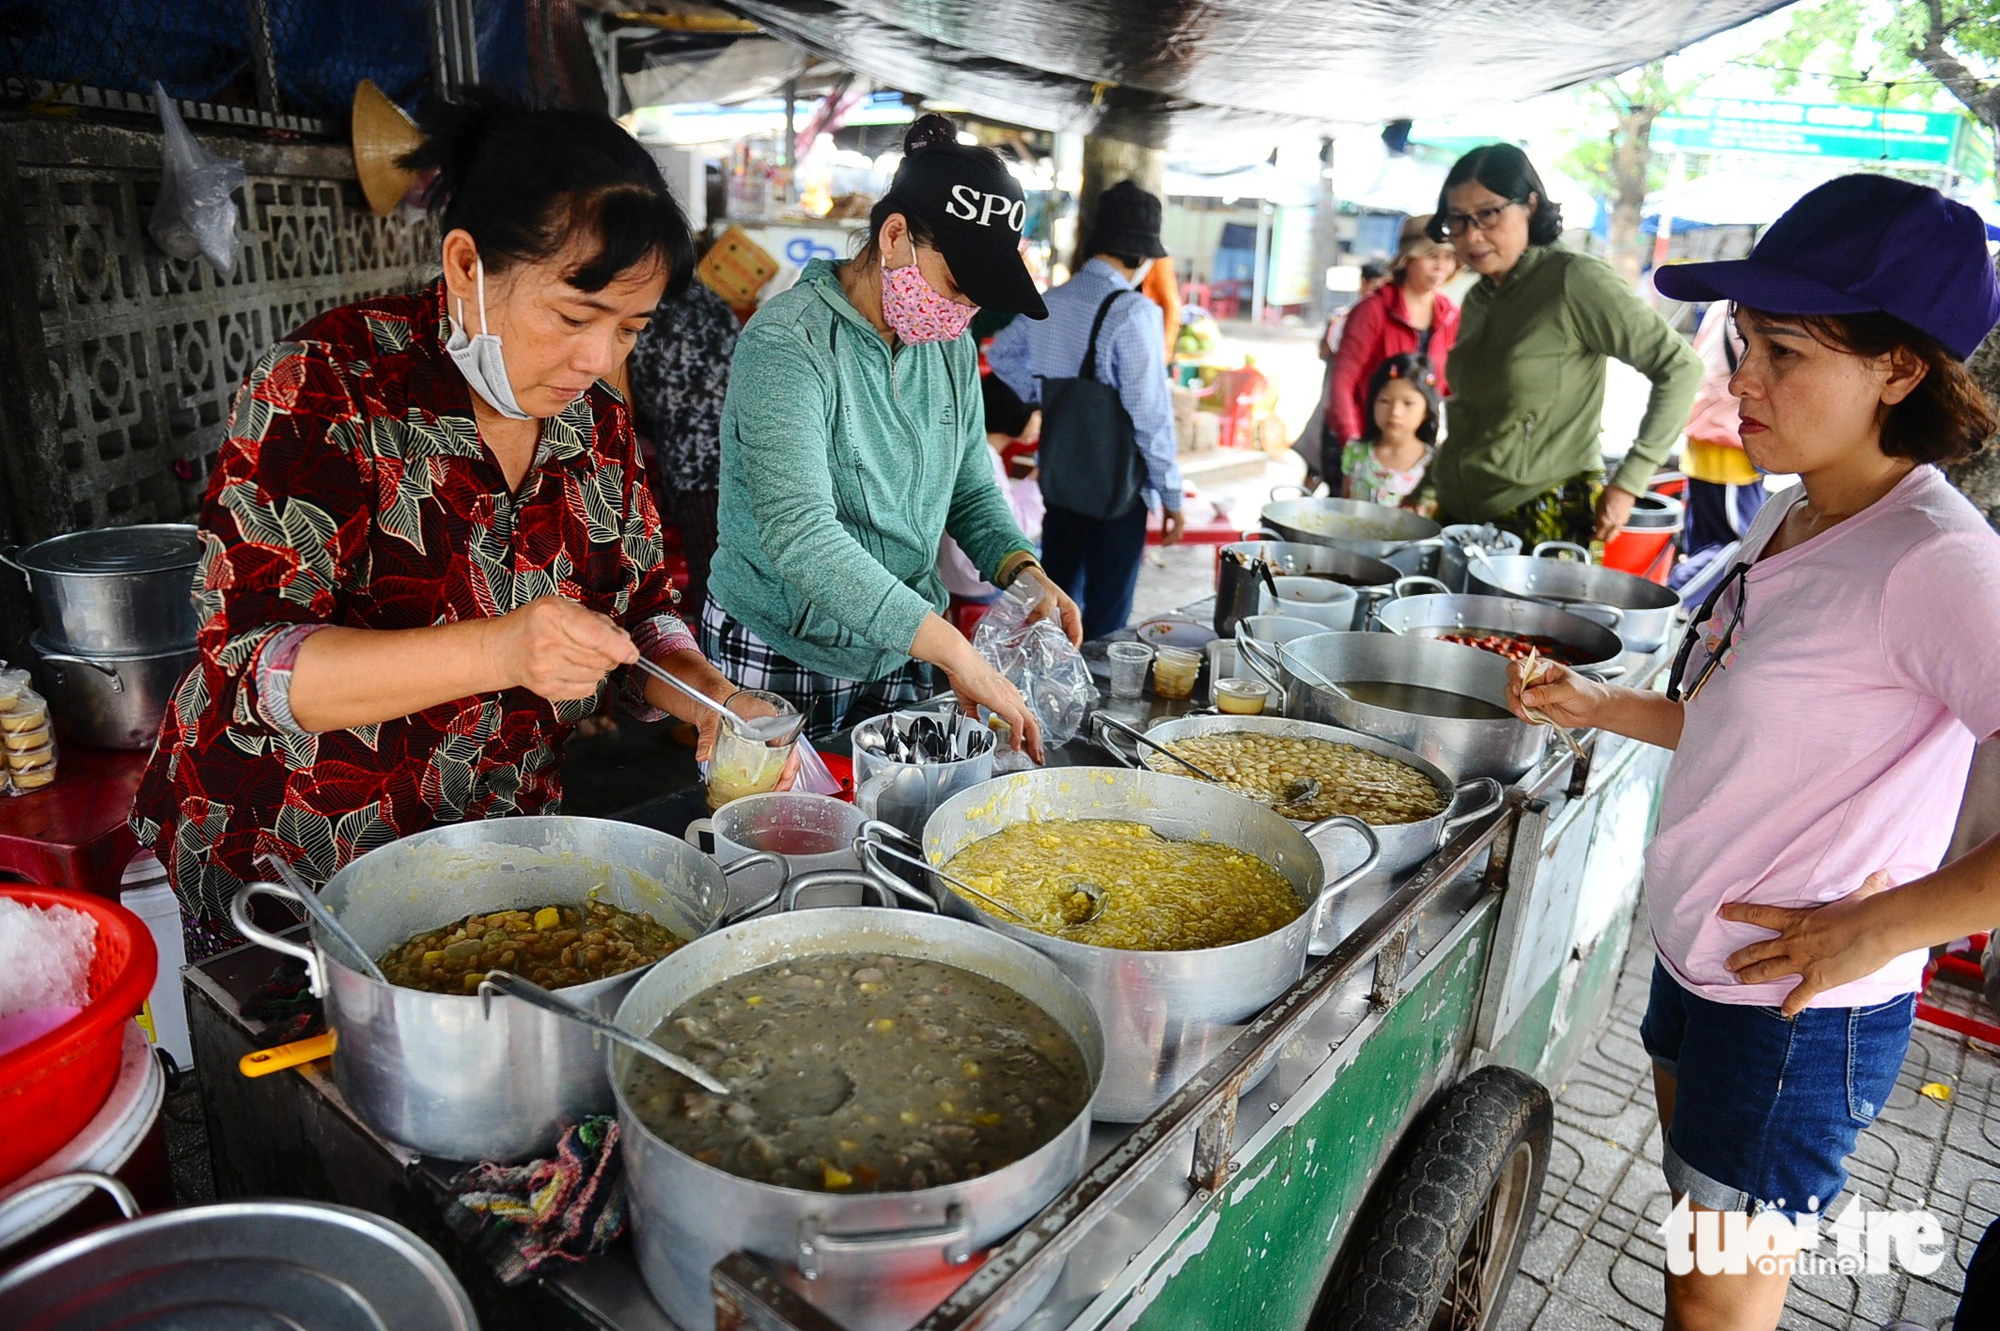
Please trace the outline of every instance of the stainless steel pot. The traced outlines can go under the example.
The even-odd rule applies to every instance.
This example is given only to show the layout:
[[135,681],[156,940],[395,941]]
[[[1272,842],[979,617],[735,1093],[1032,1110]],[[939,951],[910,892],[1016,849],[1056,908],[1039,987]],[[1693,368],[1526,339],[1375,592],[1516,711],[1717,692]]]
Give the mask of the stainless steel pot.
[[[294,1328],[298,1331],[477,1331],[478,1321],[466,1292],[438,1254],[412,1232],[389,1220],[348,1207],[303,1201],[240,1201],[167,1211],[99,1228],[31,1258],[0,1276],[0,1305],[8,1310],[10,1325],[44,1331],[95,1331],[107,1327]],[[112,1192],[129,1218],[137,1213],[129,1192],[107,1175],[83,1173],[56,1177],[17,1196],[70,1186],[101,1186]]]
[[1283,691],[1288,716],[1323,722],[1382,738],[1462,777],[1486,776],[1510,783],[1535,766],[1543,756],[1548,730],[1509,716],[1503,719],[1465,719],[1406,712],[1352,700],[1312,682],[1313,674],[1337,684],[1371,682],[1400,683],[1460,694],[1505,708],[1508,662],[1498,655],[1473,647],[1390,633],[1333,633],[1301,638],[1272,649],[1260,643],[1238,641],[1245,662],[1269,684]]
[[[1547,603],[1593,619],[1603,619],[1631,651],[1653,652],[1663,645],[1672,633],[1682,605],[1678,596],[1668,588],[1632,574],[1590,565],[1588,550],[1569,542],[1544,542],[1530,555],[1470,557],[1468,567],[1467,589],[1475,594],[1517,597]],[[1549,556],[1566,552],[1579,558],[1572,561]]]
[[66,739],[92,747],[129,750],[149,750],[156,740],[162,717],[181,679],[198,654],[192,645],[149,654],[85,656],[64,652],[39,631],[30,635],[30,648],[40,659],[42,684],[58,728]]
[[1287,487],[1277,487],[1260,515],[1261,526],[1285,541],[1331,546],[1390,563],[1406,574],[1434,574],[1442,542],[1441,525],[1410,510],[1347,499],[1304,497],[1280,500],[1275,497]]
[[[312,925],[310,948],[259,929],[248,916],[253,894],[291,895],[274,884],[252,883],[237,893],[231,918],[246,938],[306,961],[314,992],[325,997],[327,1023],[335,1030],[334,1079],[356,1114],[385,1136],[423,1153],[459,1160],[514,1160],[547,1151],[567,1121],[611,1109],[612,1095],[600,1040],[586,1029],[515,999],[435,994],[376,981],[347,965]],[[727,871],[678,837],[629,823],[569,817],[514,817],[436,828],[372,850],[331,876],[319,899],[372,958],[426,930],[475,912],[583,902],[594,887],[599,899],[650,916],[683,938],[694,939],[719,925],[728,901]],[[607,1018],[643,973],[644,968],[560,991],[562,996]],[[736,861],[729,871],[771,862],[755,856]]]
[[1562,647],[1578,670],[1600,679],[1613,679],[1624,672],[1619,662],[1625,647],[1618,634],[1598,623],[1553,606],[1509,597],[1465,594],[1402,597],[1376,609],[1375,622],[1387,632],[1437,639],[1444,632],[1495,632],[1553,640]]
[[[766,964],[822,953],[857,952],[921,958],[964,968],[1011,988],[1039,1006],[1077,1042],[1093,1084],[1092,1101],[1050,1142],[1004,1169],[957,1183],[912,1192],[839,1194],[808,1192],[747,1180],[697,1161],[654,1135],[638,1118],[624,1092],[632,1056],[621,1048],[611,1056],[637,1256],[646,1284],[677,1327],[702,1331],[715,1325],[710,1268],[732,1250],[761,1255],[798,1292],[851,1331],[905,1331],[974,1271],[984,1251],[1026,1223],[1080,1175],[1086,1160],[1092,1113],[1105,1071],[1105,1032],[1088,997],[1045,956],[999,934],[937,915],[866,908],[832,908],[753,920],[696,941],[652,969],[622,1000],[615,1021],[627,1031],[649,1035],[674,1009],[709,987]],[[1014,1316],[994,1325],[1012,1326],[1039,1304],[1060,1270],[1037,1289],[1024,1291]]]
[[[1012,937],[1048,955],[1088,994],[1104,1024],[1109,1053],[1097,1116],[1113,1122],[1136,1122],[1146,1117],[1227,1044],[1239,1027],[1260,1012],[1303,974],[1310,939],[1339,894],[1373,870],[1380,851],[1371,829],[1354,818],[1331,819],[1303,832],[1267,807],[1216,786],[1144,770],[1072,767],[1014,773],[955,796],[933,814],[923,830],[923,851],[933,865],[941,865],[964,846],[1025,820],[1111,819],[1144,823],[1170,838],[1211,840],[1244,851],[1273,866],[1293,887],[1303,911],[1290,925],[1259,938],[1224,947],[1170,952],[1098,948],[1043,934],[982,911],[938,882],[932,888],[943,911]],[[1342,829],[1353,832],[1367,846],[1356,867],[1329,883],[1320,844]]]
[[[1280,576],[1319,577],[1354,588],[1358,597],[1353,628],[1364,627],[1371,606],[1395,596],[1394,585],[1407,574],[1394,564],[1339,546],[1280,540],[1246,540],[1222,546],[1220,556],[1224,561],[1224,578],[1226,582],[1231,554],[1246,560],[1262,560],[1271,573]],[[1216,623],[1219,633],[1222,617],[1219,607]]]
[[[1270,716],[1181,716],[1155,724],[1145,733],[1159,744],[1214,734],[1250,733],[1310,739],[1349,745],[1416,767],[1441,792],[1452,792],[1445,810],[1418,822],[1391,824],[1369,822],[1381,850],[1373,876],[1389,881],[1427,859],[1455,829],[1493,813],[1505,796],[1499,781],[1484,777],[1458,782],[1443,768],[1406,749],[1368,735],[1313,722]],[[1315,953],[1330,951],[1340,940],[1324,921],[1309,950]],[[1147,750],[1144,765],[1163,774],[1178,775],[1173,759]],[[1328,876],[1337,876],[1353,854],[1339,855],[1321,848]],[[1100,744],[1131,767],[1139,761],[1100,737]],[[1296,825],[1305,826],[1307,820],[1291,819]]]
[[33,597],[42,632],[55,650],[84,656],[149,654],[187,648],[194,643],[198,622],[191,596],[200,543],[196,527],[183,524],[155,524],[82,530],[51,538],[23,549],[0,551],[0,558],[24,574]]

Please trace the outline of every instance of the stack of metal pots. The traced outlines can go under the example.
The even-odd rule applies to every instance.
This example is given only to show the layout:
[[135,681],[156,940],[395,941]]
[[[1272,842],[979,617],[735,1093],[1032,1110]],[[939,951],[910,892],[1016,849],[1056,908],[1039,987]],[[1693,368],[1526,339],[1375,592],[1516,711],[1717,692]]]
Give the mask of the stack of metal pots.
[[72,743],[111,749],[146,749],[152,745],[169,699],[196,654],[197,619],[191,596],[200,547],[196,527],[179,523],[79,530],[0,556],[26,578],[41,628],[29,640],[58,729]]

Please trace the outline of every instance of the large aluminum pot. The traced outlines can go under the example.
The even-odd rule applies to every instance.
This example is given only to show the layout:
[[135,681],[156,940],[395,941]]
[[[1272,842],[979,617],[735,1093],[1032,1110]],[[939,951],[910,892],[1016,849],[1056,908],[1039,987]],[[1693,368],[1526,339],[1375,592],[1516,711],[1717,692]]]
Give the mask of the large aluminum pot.
[[[1365,627],[1372,607],[1396,596],[1395,584],[1408,574],[1396,565],[1342,546],[1271,539],[1260,540],[1248,539],[1222,546],[1225,573],[1231,553],[1243,560],[1259,560],[1276,576],[1321,578],[1353,588],[1358,598],[1351,628]],[[1220,633],[1222,619],[1218,613],[1217,628]]]
[[[1105,1033],[1088,997],[1046,957],[996,933],[921,911],[831,908],[752,920],[699,940],[654,967],[623,999],[615,1019],[625,1030],[649,1035],[676,1008],[705,989],[760,966],[819,953],[857,952],[918,958],[957,966],[996,981],[1034,1002],[1075,1039],[1095,1088],[1090,1102],[1051,1142],[1001,1170],[957,1183],[910,1192],[840,1194],[809,1192],[748,1180],[699,1162],[658,1138],[640,1122],[625,1092],[631,1055],[620,1048],[611,1056],[635,1243],[642,1277],[674,1323],[687,1331],[706,1331],[715,1324],[710,1268],[732,1250],[764,1257],[788,1284],[850,1331],[905,1331],[969,1276],[983,1253],[1029,1221],[1080,1175],[1086,1162],[1092,1109],[1104,1076]],[[1014,1326],[1040,1303],[1060,1270],[1038,1288],[1026,1290],[995,1328]]]
[[1441,525],[1408,509],[1339,498],[1303,497],[1279,500],[1274,488],[1273,499],[1259,514],[1262,527],[1284,541],[1326,545],[1393,564],[1404,574],[1434,574],[1442,542]]
[[[1495,812],[1505,795],[1498,781],[1484,777],[1458,782],[1444,769],[1409,750],[1371,736],[1318,723],[1273,716],[1184,716],[1158,722],[1147,730],[1147,737],[1162,744],[1206,735],[1248,733],[1310,739],[1349,745],[1410,765],[1423,773],[1441,793],[1450,792],[1447,807],[1429,819],[1399,824],[1370,823],[1381,850],[1373,875],[1388,881],[1420,864],[1441,846],[1451,831]],[[1352,847],[1321,847],[1329,876],[1338,875],[1346,861],[1353,860]],[[1147,749],[1143,754],[1146,767],[1170,775],[1180,775],[1172,758]],[[1317,954],[1329,951],[1340,940],[1323,930],[1310,949]],[[1100,735],[1100,744],[1129,765],[1136,761]],[[1290,819],[1297,825],[1307,826],[1306,820]]]
[[[1237,848],[1270,864],[1291,883],[1303,911],[1296,920],[1260,938],[1224,947],[1172,952],[1100,948],[1046,935],[981,910],[937,881],[933,888],[944,911],[1017,939],[1048,955],[1088,994],[1104,1023],[1109,1055],[1097,1116],[1113,1122],[1138,1122],[1151,1113],[1227,1044],[1241,1026],[1270,1004],[1304,973],[1309,941],[1339,894],[1373,870],[1380,851],[1371,830],[1354,818],[1330,819],[1304,832],[1266,806],[1212,785],[1144,770],[1071,767],[1013,773],[956,796],[934,812],[924,828],[922,850],[932,864],[941,865],[966,845],[1026,820],[1109,819],[1143,823],[1174,839],[1206,839]],[[1367,849],[1348,873],[1328,883],[1320,844],[1344,829],[1359,837]]]
[[1374,622],[1385,631],[1435,639],[1445,632],[1500,632],[1522,637],[1549,639],[1560,645],[1576,669],[1599,679],[1613,679],[1624,672],[1619,662],[1625,647],[1618,634],[1600,624],[1554,606],[1515,598],[1472,594],[1432,595],[1402,597],[1377,609]]
[[[1587,549],[1564,541],[1538,544],[1533,555],[1469,556],[1467,587],[1474,594],[1516,597],[1546,603],[1595,619],[1602,618],[1631,651],[1654,652],[1671,636],[1682,604],[1677,594],[1664,586],[1632,574],[1591,565]],[[1579,557],[1573,560],[1552,557],[1564,553]]]
[[41,629],[55,650],[86,656],[160,653],[194,644],[198,622],[191,598],[200,543],[196,527],[183,524],[151,524],[77,531],[45,540],[19,551],[0,551],[0,558],[23,573],[33,596]]
[[[238,1201],[167,1211],[99,1228],[31,1258],[0,1276],[0,1305],[8,1309],[8,1325],[44,1331],[98,1331],[102,1328],[294,1328],[298,1331],[477,1331],[478,1321],[464,1288],[436,1252],[416,1235],[394,1222],[351,1208],[313,1201]],[[130,1194],[114,1179],[97,1173],[60,1175],[17,1196],[73,1186],[100,1186],[112,1192],[129,1218],[137,1212]]]
[[[264,932],[248,917],[247,902],[254,893],[290,895],[272,884],[248,884],[233,902],[232,919],[247,938],[304,960],[337,1040],[334,1079],[356,1114],[382,1134],[422,1153],[460,1160],[515,1160],[544,1153],[568,1121],[609,1110],[613,1100],[600,1039],[583,1027],[512,998],[444,995],[377,982],[348,964],[343,949],[310,925],[311,948]],[[660,831],[616,821],[547,816],[500,818],[433,829],[372,850],[332,876],[318,899],[370,957],[473,912],[582,903],[594,887],[601,900],[650,916],[684,938],[695,939],[720,924],[730,896],[724,870],[688,843]],[[608,1019],[646,968],[560,990],[563,997]],[[769,862],[746,857],[731,868]]]
[[1509,783],[1534,767],[1542,758],[1549,730],[1513,718],[1466,719],[1407,712],[1357,701],[1313,682],[1321,678],[1334,684],[1376,682],[1406,684],[1465,695],[1505,709],[1508,661],[1481,649],[1412,636],[1383,633],[1331,633],[1296,639],[1273,650],[1255,641],[1239,644],[1245,663],[1267,683],[1284,693],[1286,715],[1359,731],[1384,739],[1462,777],[1488,776]]
[[41,661],[40,680],[60,732],[70,741],[93,747],[128,750],[150,750],[157,738],[161,719],[186,669],[196,660],[197,650],[191,645],[140,655],[76,655],[59,650],[44,634],[37,632],[30,635],[30,648]]

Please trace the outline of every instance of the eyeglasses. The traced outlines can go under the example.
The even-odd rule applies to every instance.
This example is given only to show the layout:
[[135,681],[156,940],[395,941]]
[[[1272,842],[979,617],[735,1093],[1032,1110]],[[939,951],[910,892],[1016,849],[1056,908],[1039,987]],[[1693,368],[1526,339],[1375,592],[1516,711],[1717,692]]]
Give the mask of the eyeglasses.
[[[1710,593],[1689,625],[1670,672],[1667,695],[1671,702],[1689,702],[1697,696],[1717,668],[1726,666],[1742,623],[1747,595],[1748,562],[1738,560]],[[1722,600],[1733,588],[1735,593],[1726,622],[1718,632],[1712,627]],[[1705,656],[1689,678],[1689,666],[1697,645],[1705,645]]]
[[1447,214],[1439,228],[1446,237],[1465,235],[1474,229],[1483,232],[1489,231],[1497,225],[1507,208],[1526,202],[1525,198],[1513,198],[1503,204],[1479,210],[1471,214],[1459,213]]

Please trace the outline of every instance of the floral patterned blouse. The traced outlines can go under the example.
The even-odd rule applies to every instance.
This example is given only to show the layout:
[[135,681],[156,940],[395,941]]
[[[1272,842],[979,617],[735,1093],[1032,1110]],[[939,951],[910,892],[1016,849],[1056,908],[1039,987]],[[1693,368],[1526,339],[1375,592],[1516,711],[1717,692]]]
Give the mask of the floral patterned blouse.
[[[537,459],[516,493],[478,435],[466,383],[449,358],[441,282],[426,288],[329,310],[266,352],[241,387],[200,515],[202,555],[196,577],[199,657],[173,695],[131,816],[135,833],[159,855],[189,919],[190,944],[204,955],[233,940],[227,905],[263,850],[275,851],[317,886],[362,851],[437,825],[501,815],[555,812],[560,801],[559,767],[568,735],[601,699],[554,704],[522,688],[460,699],[377,725],[313,734],[299,728],[289,706],[290,669],[304,638],[330,625],[393,630],[500,616],[542,595],[562,595],[612,617],[653,658],[696,645],[674,610],[679,596],[663,570],[660,526],[623,401],[601,382],[542,426]],[[614,676],[628,705],[646,707],[634,671]]]
[[1350,440],[1342,449],[1341,472],[1347,482],[1346,497],[1392,507],[1404,505],[1421,484],[1435,450],[1427,449],[1421,459],[1410,468],[1398,470],[1387,466],[1374,456],[1373,446],[1368,440]]

